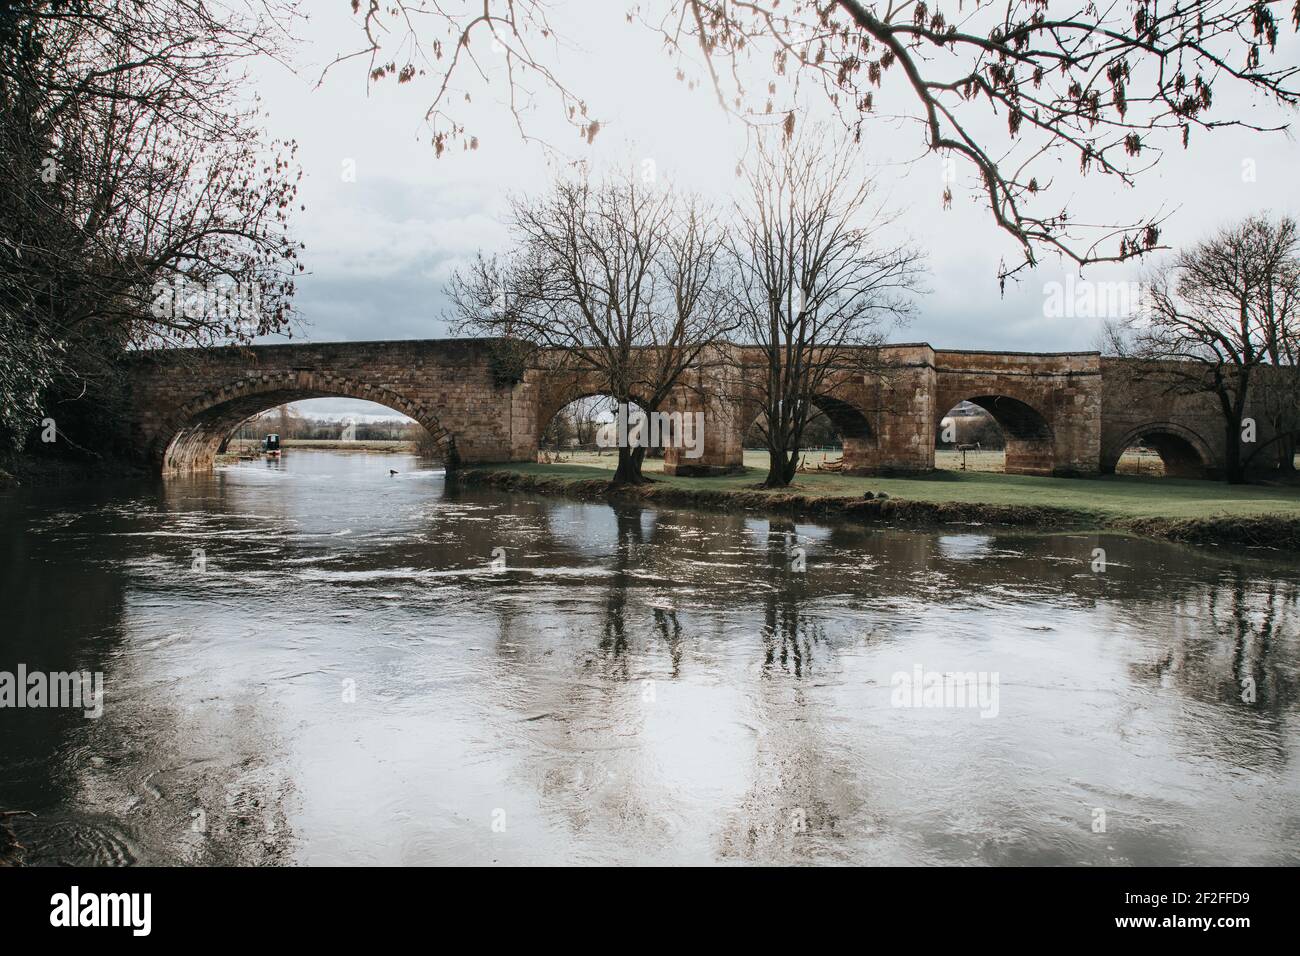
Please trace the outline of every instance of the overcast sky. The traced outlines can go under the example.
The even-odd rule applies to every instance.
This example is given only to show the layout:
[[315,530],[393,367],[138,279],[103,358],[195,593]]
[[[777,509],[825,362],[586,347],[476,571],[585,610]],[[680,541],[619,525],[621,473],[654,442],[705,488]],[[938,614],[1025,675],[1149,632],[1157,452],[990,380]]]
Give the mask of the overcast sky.
[[[522,141],[501,98],[505,87],[476,91],[472,111],[464,110],[481,142],[474,152],[455,147],[436,160],[424,116],[433,95],[433,76],[367,88],[364,58],[337,66],[319,83],[324,65],[361,45],[360,27],[346,0],[315,0],[289,67],[270,62],[255,65],[252,78],[273,135],[299,141],[304,209],[295,219],[308,271],[299,281],[296,340],[325,341],[442,337],[449,334],[443,287],[452,271],[480,250],[505,250],[509,240],[500,220],[509,194],[540,190],[563,163],[541,147]],[[1045,287],[1075,271],[1050,258],[1000,295],[997,279],[999,260],[1019,261],[1016,245],[996,228],[966,169],[959,168],[952,210],[942,209],[943,169],[939,157],[923,156],[923,140],[915,126],[882,119],[869,126],[862,149],[864,171],[900,215],[901,231],[929,251],[930,292],[919,301],[917,319],[891,337],[896,341],[927,341],[938,347],[1044,351],[1092,349],[1100,320],[1044,315]],[[556,71],[585,97],[604,128],[591,145],[578,141],[544,96],[527,122],[529,131],[598,169],[651,160],[660,174],[729,204],[737,183],[734,170],[747,138],[743,124],[724,115],[707,85],[693,90],[675,79],[676,66],[646,27],[626,21],[624,3],[555,2],[554,25],[567,42],[553,53]],[[1133,218],[1163,210],[1171,215],[1164,236],[1177,244],[1194,240],[1216,226],[1255,212],[1300,213],[1300,151],[1293,136],[1229,130],[1196,136],[1192,150],[1172,149],[1133,191],[1092,177],[1067,196],[1078,219]],[[1086,278],[1103,281],[1139,279],[1142,266],[1090,267]],[[1263,108],[1216,86],[1216,115]],[[1278,56],[1300,58],[1300,48],[1289,30]],[[1062,181],[1078,180],[1077,169],[1062,169]]]

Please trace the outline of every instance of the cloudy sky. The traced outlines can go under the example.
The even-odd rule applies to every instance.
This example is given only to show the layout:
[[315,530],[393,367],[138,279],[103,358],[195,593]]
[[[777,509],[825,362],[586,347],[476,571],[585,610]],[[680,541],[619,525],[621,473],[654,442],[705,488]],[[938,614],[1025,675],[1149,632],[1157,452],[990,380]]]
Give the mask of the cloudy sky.
[[[603,129],[590,146],[558,118],[553,99],[539,94],[526,129],[555,148],[550,151],[522,139],[503,100],[505,87],[495,82],[472,90],[473,106],[458,108],[480,139],[477,151],[454,148],[435,159],[425,114],[434,94],[434,76],[368,86],[366,58],[357,58],[321,72],[337,55],[357,50],[364,40],[348,0],[314,0],[289,64],[257,63],[251,78],[273,136],[298,140],[304,174],[301,196],[307,208],[295,219],[309,272],[299,281],[297,340],[324,341],[442,337],[450,334],[443,287],[452,271],[480,250],[505,250],[509,239],[500,221],[508,195],[539,190],[569,159],[584,159],[597,169],[652,162],[658,174],[729,204],[738,185],[734,170],[747,142],[744,125],[722,113],[710,88],[676,81],[678,65],[645,26],[627,21],[625,3],[555,0],[553,23],[564,42],[551,48],[556,72],[586,98]],[[869,125],[862,148],[863,172],[900,217],[892,236],[918,241],[929,252],[930,292],[919,301],[916,320],[893,335],[895,341],[927,341],[938,347],[1044,351],[1092,349],[1100,320],[1044,315],[1047,290],[1076,270],[1050,258],[1001,294],[996,280],[1000,260],[1019,261],[1016,245],[996,228],[966,169],[959,169],[952,210],[942,209],[943,169],[940,158],[925,155],[919,130],[912,124],[883,118]],[[1227,130],[1197,136],[1190,151],[1174,149],[1131,190],[1093,178],[1073,186],[1078,170],[1061,170],[1073,212],[1078,219],[1113,221],[1161,212],[1169,214],[1164,236],[1176,244],[1191,241],[1219,225],[1256,211],[1300,214],[1300,151],[1293,135]],[[1216,89],[1216,111],[1264,116],[1263,105]],[[1095,281],[1139,280],[1143,266],[1090,267],[1085,277]],[[1300,45],[1288,34],[1278,58],[1300,61]],[[491,71],[495,54],[484,44],[479,57]],[[822,119],[814,108],[801,122]]]

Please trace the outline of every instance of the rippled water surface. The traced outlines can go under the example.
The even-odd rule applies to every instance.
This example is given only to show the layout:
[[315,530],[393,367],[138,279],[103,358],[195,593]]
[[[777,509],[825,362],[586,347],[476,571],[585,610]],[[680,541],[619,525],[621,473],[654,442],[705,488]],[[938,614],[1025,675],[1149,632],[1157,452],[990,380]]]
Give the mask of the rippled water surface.
[[[294,451],[278,463],[245,463],[196,478],[0,496],[0,670],[102,670],[106,704],[99,720],[65,709],[0,709],[0,809],[32,812],[8,817],[30,863],[440,863],[751,862],[1174,864],[1300,863],[1300,775],[1297,771],[1300,599],[1296,566],[1268,557],[1095,534],[1043,536],[972,528],[926,533],[590,504],[448,488],[443,475],[409,458]],[[893,678],[919,670],[996,676],[996,707],[901,707]],[[1091,568],[1097,547],[1105,549],[1106,571]]]

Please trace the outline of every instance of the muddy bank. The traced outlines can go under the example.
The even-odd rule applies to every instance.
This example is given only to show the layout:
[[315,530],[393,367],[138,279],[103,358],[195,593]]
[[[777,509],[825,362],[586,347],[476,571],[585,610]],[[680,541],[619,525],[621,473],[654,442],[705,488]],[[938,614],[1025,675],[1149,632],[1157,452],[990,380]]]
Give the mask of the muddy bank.
[[952,524],[985,524],[1050,531],[1111,530],[1198,544],[1226,544],[1265,547],[1300,553],[1300,519],[1287,516],[1224,517],[1188,519],[1162,518],[1119,518],[1088,511],[1038,506],[1003,505],[965,502],[928,502],[881,496],[864,498],[758,491],[694,488],[652,481],[639,486],[615,487],[603,479],[551,478],[508,471],[470,468],[455,473],[452,480],[464,486],[559,495],[580,500],[643,503],[727,511],[752,511],[794,517],[849,520],[906,528],[921,528]]
[[1282,516],[1223,516],[1211,518],[1182,519],[1162,518],[1132,518],[1112,523],[1108,526],[1139,534],[1196,544],[1223,544],[1274,548],[1300,554],[1300,519]]

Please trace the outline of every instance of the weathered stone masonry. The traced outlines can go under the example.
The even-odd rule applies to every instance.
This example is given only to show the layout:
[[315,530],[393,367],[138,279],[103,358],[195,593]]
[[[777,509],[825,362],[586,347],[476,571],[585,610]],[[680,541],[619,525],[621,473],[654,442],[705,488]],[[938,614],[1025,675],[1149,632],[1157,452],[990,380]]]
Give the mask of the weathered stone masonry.
[[[338,396],[371,400],[399,410],[423,424],[455,463],[534,461],[539,436],[556,412],[574,399],[601,391],[587,376],[548,372],[544,354],[519,377],[502,376],[491,340],[456,339],[292,345],[141,352],[133,355],[131,433],[139,455],[164,473],[210,467],[219,446],[242,421],[263,410],[304,398]],[[1092,353],[1019,353],[937,350],[924,343],[881,348],[882,374],[845,373],[834,378],[818,402],[844,438],[846,468],[854,472],[913,472],[933,469],[936,430],[943,416],[962,399],[982,406],[998,421],[1007,439],[1006,470],[1011,473],[1081,475],[1112,471],[1125,447],[1142,437],[1161,453],[1171,474],[1213,474],[1221,470],[1224,444],[1222,417],[1211,398],[1173,395],[1168,380],[1145,366]],[[669,472],[730,470],[742,462],[742,442],[758,412],[759,352],[742,346],[725,346],[727,363],[713,362],[689,373],[665,410],[705,411],[704,456],[689,460],[670,450],[666,461]]]

